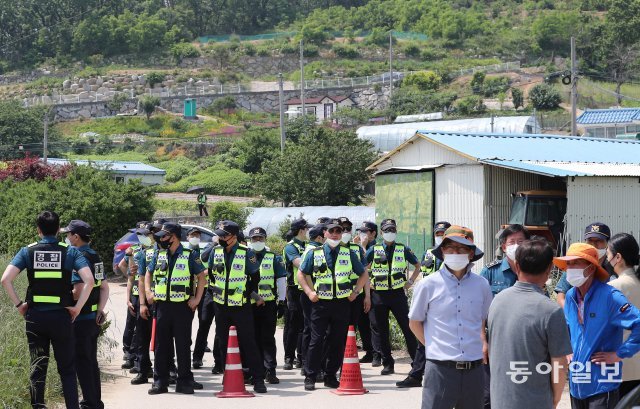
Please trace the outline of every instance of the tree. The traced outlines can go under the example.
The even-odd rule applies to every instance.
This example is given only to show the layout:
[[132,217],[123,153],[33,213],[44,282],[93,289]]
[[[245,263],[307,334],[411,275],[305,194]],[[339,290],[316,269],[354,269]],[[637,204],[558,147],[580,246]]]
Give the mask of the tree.
[[156,107],[160,105],[160,100],[158,97],[146,95],[139,100],[141,109],[145,114],[148,120],[154,112]]
[[[20,158],[29,152],[39,156],[43,153],[44,117],[49,107],[44,107],[24,108],[14,101],[9,100],[7,101],[0,101],[0,160],[13,159]],[[55,127],[49,127],[49,142],[54,142],[59,139],[59,133]],[[21,151],[19,146],[23,146]]]
[[231,148],[229,154],[234,160],[237,167],[245,173],[258,173],[261,171],[263,164],[275,159],[280,151],[280,139],[279,130],[273,130],[265,131],[261,129],[253,130],[253,129],[246,132]]
[[236,108],[237,106],[235,99],[231,96],[227,96],[216,99],[211,105],[211,110],[219,115],[223,111],[228,111]]
[[283,202],[287,205],[305,206],[312,205],[346,205],[350,203],[361,204],[365,191],[365,184],[370,180],[370,173],[364,169],[377,157],[369,141],[360,140],[354,132],[336,131],[321,127],[314,127],[311,131],[301,137],[298,143],[287,143],[285,150],[278,158],[263,165],[263,174],[259,176],[257,184],[266,198]]
[[480,94],[482,91],[484,83],[486,77],[486,73],[482,71],[478,71],[473,74],[473,77],[470,83],[470,86],[474,94]]
[[515,111],[516,110],[520,107],[524,107],[524,98],[522,90],[518,88],[512,88],[511,91],[512,96],[512,100],[514,107]]
[[632,79],[637,70],[640,65],[640,44],[638,43],[628,45],[614,42],[608,50],[607,67],[612,79],[616,85],[615,89],[617,104],[618,106],[622,105],[621,86]]
[[559,92],[551,85],[542,83],[536,85],[530,90],[529,94],[529,98],[534,108],[539,109],[545,110],[549,110],[554,109],[558,107],[561,101],[561,97]]
[[209,211],[211,223],[215,226],[216,223],[223,220],[230,220],[236,222],[242,231],[246,228],[248,222],[248,218],[252,211],[239,204],[229,201],[218,201],[220,202],[215,202]]
[[414,87],[421,91],[437,91],[441,83],[442,79],[439,75],[432,71],[428,71],[424,72],[418,72],[407,75],[402,81],[402,87]]
[[171,53],[175,61],[179,64],[183,59],[188,58],[196,58],[201,55],[198,49],[194,45],[184,42],[186,43],[182,43],[174,44],[171,48]]
[[473,115],[480,114],[486,112],[486,107],[483,103],[483,99],[479,96],[474,95],[465,97],[459,100],[456,108],[458,112],[462,115]]

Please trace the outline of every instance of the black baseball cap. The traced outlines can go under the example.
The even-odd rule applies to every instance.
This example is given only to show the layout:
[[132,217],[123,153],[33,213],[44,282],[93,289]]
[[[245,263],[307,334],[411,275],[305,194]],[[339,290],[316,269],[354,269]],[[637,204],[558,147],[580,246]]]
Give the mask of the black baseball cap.
[[435,223],[434,228],[434,233],[443,232],[445,232],[451,225],[450,223],[445,221],[443,221]]
[[352,228],[353,224],[347,217],[339,217],[338,220],[339,220],[341,225],[344,229],[347,225],[348,227],[346,228],[350,230]]
[[290,229],[293,230],[299,230],[307,228],[311,227],[310,226],[306,220],[302,218],[292,221],[291,224]]
[[327,230],[327,226],[324,224],[317,224],[313,226],[312,226],[309,231],[309,239],[313,239],[319,236],[323,236],[325,231]]
[[159,218],[161,219],[154,220],[152,223],[151,229],[150,230],[155,233],[156,232],[160,230],[164,224],[168,223],[168,220],[167,220],[163,218]]
[[378,228],[377,224],[374,223],[369,221],[364,221],[366,222],[363,222],[362,226],[357,229],[359,231],[363,231],[361,232],[368,231],[372,231],[377,232]]
[[136,222],[136,227],[128,230],[133,233],[142,235],[146,235],[150,233],[153,224],[147,221],[141,221],[137,223]]
[[328,223],[331,219],[330,217],[319,217],[316,223],[319,224],[324,224]]
[[393,219],[383,219],[381,223],[381,230],[384,231],[388,228],[391,227],[397,228],[397,225],[395,220]]
[[343,230],[343,228],[341,224],[339,219],[335,218],[336,219],[330,219],[330,220],[326,225],[327,230],[329,230],[337,227]]
[[202,233],[202,231],[198,228],[194,226],[194,227],[189,228],[188,232],[187,230],[187,235],[194,233]]
[[600,222],[592,223],[586,227],[584,235],[584,239],[586,240],[590,238],[595,238],[602,239],[606,241],[609,241],[611,234],[610,228],[605,224]]
[[238,236],[240,230],[238,224],[232,221],[228,220],[223,220],[218,223],[214,232],[218,237],[224,237],[230,235],[234,235]]
[[68,232],[85,236],[90,236],[92,232],[91,226],[87,223],[81,220],[71,220],[68,226],[65,227],[59,230],[62,233],[68,233]]
[[179,238],[181,237],[181,230],[182,230],[180,225],[175,223],[166,223],[161,226],[161,227],[159,231],[154,234],[155,237],[160,238],[165,236],[169,234],[172,234]]
[[260,227],[255,227],[250,230],[248,235],[250,238],[255,237],[262,237],[266,238],[267,237],[267,233],[266,230]]

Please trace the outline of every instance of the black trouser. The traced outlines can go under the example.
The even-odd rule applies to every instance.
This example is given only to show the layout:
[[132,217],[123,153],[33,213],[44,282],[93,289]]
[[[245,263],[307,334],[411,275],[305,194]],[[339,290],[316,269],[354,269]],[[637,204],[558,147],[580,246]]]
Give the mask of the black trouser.
[[403,288],[392,290],[372,291],[372,303],[374,311],[376,324],[379,332],[380,346],[383,364],[388,365],[393,364],[394,360],[391,354],[391,348],[389,322],[389,311],[393,314],[404,336],[409,354],[414,359],[417,346],[417,341],[409,327],[408,312],[409,314],[408,300]]
[[64,309],[49,311],[39,311],[30,306],[25,317],[25,328],[31,359],[30,388],[32,408],[45,408],[45,389],[46,377],[49,359],[50,347],[52,345],[62,386],[66,407],[72,409],[79,408],[75,362],[75,341],[74,330],[69,313]]
[[206,206],[206,204],[198,204],[198,207],[200,216],[209,216],[208,213]]
[[302,341],[303,320],[304,322],[302,307],[300,304],[300,296],[303,292],[296,287],[290,286],[287,289],[287,313],[288,317],[285,323],[284,334],[284,355],[285,361],[293,361],[296,356],[296,348],[300,354],[300,345]]
[[571,405],[572,409],[614,409],[619,401],[619,390],[615,388],[615,390],[591,396],[587,398],[583,399],[578,399],[572,396],[571,397]]
[[350,305],[351,307],[349,325],[353,325],[357,329],[360,318],[363,314],[364,306],[364,299],[365,297],[364,292],[359,295],[356,298]]
[[[205,350],[210,329],[214,319],[214,303],[211,291],[208,287],[205,291],[198,308],[198,329],[195,344],[193,350],[193,360],[202,360],[204,355]],[[214,340],[212,348],[214,360],[214,366],[219,366],[221,361],[221,352],[218,339],[214,336]]]
[[156,331],[154,384],[160,387],[167,387],[169,383],[169,373],[175,339],[175,355],[177,359],[177,367],[178,371],[177,386],[191,386],[194,379],[191,370],[191,356],[190,352],[193,314],[186,301],[180,302],[162,301],[157,303],[156,310]]
[[231,325],[236,327],[239,346],[242,353],[242,357],[247,361],[243,363],[243,367],[248,367],[251,374],[255,380],[264,380],[264,367],[261,361],[257,346],[255,333],[253,311],[250,304],[245,304],[241,306],[228,306],[214,303],[215,312],[216,336],[220,340],[221,356],[221,367],[225,366],[229,332]]
[[374,352],[372,341],[372,324],[369,317],[369,314],[372,314],[372,309],[367,313],[362,313],[359,318],[358,327],[358,332],[359,330],[363,350],[370,354]]
[[640,380],[633,380],[629,381],[624,381],[620,384],[619,391],[619,398],[621,401],[624,397],[626,395],[632,391],[638,386],[640,385]]
[[[136,322],[136,338],[137,340],[136,345],[137,349],[136,354],[136,367],[139,371],[139,373],[146,375],[151,368],[150,351],[149,353],[152,329],[152,316],[150,315],[148,319],[144,319],[140,314],[139,305],[136,311],[137,315]],[[150,311],[155,308],[153,305],[148,307]]]
[[301,360],[304,368],[306,366],[308,352],[308,349],[311,337],[311,315],[312,303],[304,292],[301,292],[300,299],[300,304],[302,308],[303,314],[303,330],[300,350]]
[[262,361],[265,369],[275,372],[277,365],[276,353],[277,351],[275,338],[275,334],[277,321],[277,302],[275,301],[268,301],[262,306],[253,305],[255,336]]
[[[349,323],[350,313],[350,301],[346,298],[341,299],[321,300],[312,304],[311,313],[311,338],[307,354],[307,360],[305,364],[305,370],[306,376],[315,379],[322,366],[324,351],[324,341],[326,336],[327,350],[326,365],[325,372],[330,376],[335,376],[337,372],[342,364]],[[327,329],[330,330],[327,336]]]
[[412,377],[421,381],[423,379],[426,361],[425,349],[424,345],[418,342],[418,346],[417,346],[415,355],[412,363],[411,370],[408,375]]
[[83,397],[80,406],[87,409],[103,409],[104,405],[101,399],[101,389],[100,372],[97,357],[97,351],[98,337],[100,330],[94,319],[76,320],[74,326],[76,345],[76,370]]
[[123,349],[125,360],[135,360],[137,352],[137,338],[135,334],[136,326],[136,318],[139,300],[139,297],[135,295],[130,295],[130,300],[134,307],[134,313],[127,307],[127,312],[125,326],[123,334]]
[[485,409],[491,409],[490,386],[491,375],[490,370],[490,364],[485,364],[484,366],[483,364],[485,374],[484,379],[484,386],[483,407]]

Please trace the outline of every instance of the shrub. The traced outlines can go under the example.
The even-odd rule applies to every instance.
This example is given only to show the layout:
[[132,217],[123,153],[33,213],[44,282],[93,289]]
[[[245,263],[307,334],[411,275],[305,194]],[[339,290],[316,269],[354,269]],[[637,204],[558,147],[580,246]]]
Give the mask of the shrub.
[[538,109],[547,110],[554,109],[558,107],[561,101],[561,97],[559,92],[551,85],[542,83],[536,85],[530,90],[529,94],[529,98],[534,108]]
[[185,43],[178,43],[173,45],[170,49],[170,53],[177,63],[180,63],[183,59],[188,58],[195,58],[200,57],[201,54],[197,47],[192,44],[184,42]]
[[283,54],[295,54],[299,52],[299,48],[295,45],[291,43],[287,42],[283,43],[280,47],[280,52]]
[[484,82],[486,75],[487,74],[481,71],[478,71],[473,74],[473,76],[472,80],[470,84],[473,93],[478,94],[482,92]]
[[333,52],[339,57],[351,59],[355,59],[359,57],[359,53],[357,49],[353,46],[345,45],[339,43],[335,43],[332,47]]
[[244,230],[247,225],[248,218],[251,213],[251,210],[237,203],[229,201],[214,202],[209,211],[211,223],[214,227],[218,221],[225,220],[230,220],[236,222],[239,226],[241,230]]
[[416,44],[414,43],[410,43],[405,46],[403,52],[404,50],[405,55],[412,57],[419,57],[421,53],[420,47]]
[[493,97],[499,94],[507,91],[509,87],[509,78],[504,76],[497,77],[490,77],[485,79],[482,88],[482,92],[485,97]]
[[511,91],[514,108],[516,110],[520,107],[524,107],[524,99],[523,92],[521,89],[517,88],[512,88]]
[[210,193],[218,195],[237,196],[247,196],[254,193],[254,188],[251,176],[237,169],[231,169],[223,165],[218,164],[187,177],[181,179],[175,183],[160,187],[159,190],[170,192],[186,192],[187,189],[193,186],[202,186]]
[[441,83],[441,77],[433,71],[428,71],[424,72],[418,72],[407,75],[402,81],[402,86],[416,87],[418,89],[422,91],[437,91]]
[[314,57],[319,55],[319,47],[313,44],[305,44],[303,48],[303,53],[304,57]]
[[155,107],[160,105],[160,100],[157,96],[144,95],[140,100],[140,105],[148,120],[149,120],[151,116],[155,112]]
[[162,83],[165,79],[166,78],[165,74],[158,72],[153,71],[155,72],[151,72],[146,75],[146,80],[150,88],[152,88],[157,84]]
[[251,43],[246,43],[245,45],[244,43],[243,49],[242,49],[245,55],[249,56],[253,56],[256,54],[257,50],[255,45]]
[[472,115],[486,112],[486,107],[483,103],[482,97],[478,96],[468,96],[459,100],[457,105],[457,109],[460,114],[465,115]]

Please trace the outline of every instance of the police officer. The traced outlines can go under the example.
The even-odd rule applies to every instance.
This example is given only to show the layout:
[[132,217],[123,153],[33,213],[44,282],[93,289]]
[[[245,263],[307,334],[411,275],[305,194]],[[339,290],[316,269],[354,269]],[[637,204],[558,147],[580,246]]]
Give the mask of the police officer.
[[[94,283],[94,278],[86,260],[78,250],[58,241],[56,237],[59,229],[59,215],[50,211],[44,211],[35,219],[40,240],[21,249],[6,268],[2,276],[1,283],[19,313],[26,318],[26,334],[31,359],[30,370],[30,391],[32,408],[45,408],[45,387],[50,347],[53,346],[58,372],[60,376],[66,407],[74,409],[79,408],[75,362],[75,344],[73,323],[90,296]],[[27,269],[28,286],[25,301],[20,299],[12,283],[23,269]],[[76,270],[84,284],[74,306],[72,291],[72,270]]]
[[[311,313],[312,303],[302,289],[302,285],[298,284],[301,292],[300,299],[300,303],[303,313],[303,331],[300,350],[303,366],[301,373],[304,377],[305,373],[304,367],[307,360],[309,343],[311,338]],[[316,224],[309,229],[309,241],[302,256],[302,260],[304,260],[307,254],[314,249],[322,246],[325,240],[324,234],[327,229],[325,224]]]
[[[325,387],[335,388],[339,386],[336,375],[342,363],[350,316],[350,302],[354,301],[364,287],[367,276],[357,253],[341,243],[342,228],[338,219],[330,221],[325,232],[325,244],[308,252],[297,273],[299,282],[312,304],[311,313],[311,336],[305,366],[305,390],[315,390],[316,377],[321,367],[323,356],[323,346],[325,337],[328,346],[324,382]],[[350,278],[354,275],[359,276],[354,287]]]
[[308,229],[310,226],[305,219],[296,219],[291,223],[290,232],[294,237],[288,242],[283,251],[283,258],[287,275],[287,319],[285,320],[284,335],[284,346],[285,352],[284,361],[284,370],[292,370],[294,365],[294,359],[296,367],[301,367],[302,364],[300,359],[296,359],[296,349],[300,354],[300,347],[303,325],[303,316],[300,303],[300,298],[301,292],[298,288],[296,273],[302,261],[301,256],[305,249]]
[[[193,394],[195,389],[203,389],[202,384],[195,382],[191,371],[190,352],[193,314],[203,295],[206,282],[205,277],[205,269],[201,261],[191,250],[183,248],[181,241],[181,226],[173,223],[165,223],[159,232],[154,234],[160,249],[150,262],[145,277],[146,288],[150,288],[152,280],[154,284],[153,296],[156,303],[156,339],[154,383],[148,394],[153,395],[168,392],[170,357],[175,339],[175,351],[178,364],[177,393]],[[198,279],[196,295],[192,295],[194,276]],[[158,262],[159,253],[166,253],[166,261]]]
[[[370,287],[370,281],[365,279],[364,287],[364,291],[357,296],[355,300],[351,304],[351,311],[349,325],[353,325],[356,330],[359,329],[360,316],[367,314],[371,308]],[[365,253],[363,249],[359,244],[352,242],[353,234],[352,236],[353,223],[346,217],[341,217],[338,219],[343,230],[341,242],[358,255],[362,264],[366,264],[365,259]],[[351,278],[353,285],[357,282],[358,276],[354,274]]]
[[252,298],[255,332],[258,348],[263,361],[266,372],[265,379],[269,384],[276,384],[280,382],[276,375],[276,366],[277,368],[275,334],[278,314],[283,312],[286,289],[286,274],[281,257],[266,249],[265,241],[267,236],[266,230],[260,227],[255,227],[249,231],[249,247],[254,250],[260,267],[259,271],[258,296],[257,301]]
[[[97,359],[98,337],[100,330],[100,326],[105,322],[106,316],[104,309],[109,296],[109,287],[107,282],[103,264],[99,256],[90,246],[92,231],[91,226],[82,220],[71,220],[68,226],[60,230],[61,234],[66,234],[66,241],[83,254],[87,260],[94,279],[94,284],[88,300],[84,305],[74,324],[76,347],[76,370],[82,393],[83,399],[80,403],[81,408],[103,409],[104,405],[101,399],[101,389],[100,372]],[[74,296],[78,296],[84,283],[75,270],[71,278],[74,285]]]
[[[136,343],[137,347],[136,362],[136,366],[129,371],[138,374],[131,380],[131,384],[137,385],[148,383],[148,378],[152,376],[150,354],[149,350],[152,332],[152,309],[154,309],[152,288],[146,288],[145,278],[147,267],[158,251],[157,244],[153,237],[153,233],[158,231],[166,220],[160,219],[145,225],[139,224],[135,231],[141,246],[134,255],[134,263],[130,267],[137,280],[138,294],[138,304],[136,320]],[[166,261],[166,253],[157,254],[157,262]],[[177,373],[174,372],[173,380],[177,377]]]
[[[371,247],[367,252],[366,257],[371,277],[372,293],[372,301],[376,324],[378,328],[382,357],[383,369],[380,374],[385,375],[394,374],[394,360],[391,354],[391,350],[389,326],[389,312],[393,313],[403,333],[410,356],[414,359],[417,346],[417,340],[409,328],[408,315],[408,300],[404,290],[411,287],[420,273],[420,263],[411,249],[400,243],[396,243],[397,227],[395,220],[391,219],[386,219],[381,222],[381,230],[383,234],[383,243]],[[409,265],[414,265],[414,272],[407,281],[406,272]]]
[[209,258],[208,273],[211,281],[215,312],[216,330],[216,336],[219,340],[222,353],[222,367],[225,365],[229,331],[230,326],[235,326],[237,331],[239,346],[246,362],[242,363],[248,367],[253,380],[254,391],[258,393],[266,393],[267,389],[264,382],[264,367],[259,355],[255,335],[253,310],[249,298],[258,300],[259,265],[254,251],[238,243],[239,225],[233,221],[223,220],[218,225],[214,232],[219,238],[219,245],[214,248]]
[[[375,321],[374,310],[370,308],[369,312],[365,314],[361,314],[358,325],[358,329],[362,343],[363,350],[365,351],[365,355],[360,359],[360,363],[372,363],[372,367],[377,367],[382,366],[379,339],[379,335]],[[370,248],[377,244],[378,228],[377,224],[366,220],[357,230],[358,234],[354,241],[360,244],[365,253]],[[366,260],[363,264],[367,265]],[[370,281],[368,285],[370,289]]]
[[[224,369],[221,364],[222,360],[219,339],[214,335],[213,349],[211,351],[207,346],[207,340],[210,329],[214,319],[215,313],[212,289],[212,284],[208,273],[206,277],[207,285],[203,298],[199,306],[199,326],[193,351],[193,365],[194,369],[198,369],[202,367],[202,359],[205,352],[213,352],[214,364],[211,370],[212,374],[220,374],[224,373]],[[213,250],[218,244],[218,237],[214,236],[212,244],[205,248],[201,253],[201,260],[208,270],[208,261]]]
[[[524,241],[530,239],[530,233],[525,227],[519,224],[510,224],[500,234],[499,238],[500,248],[505,256],[502,260],[497,259],[485,266],[480,275],[488,280],[491,290],[494,296],[506,289],[514,285],[517,280],[515,254],[518,246]],[[490,364],[484,365],[485,375],[484,402],[484,409],[491,409],[490,398]]]
[[[433,255],[432,251],[442,243],[445,231],[452,225],[449,222],[443,221],[435,223],[434,230],[434,237],[435,247],[426,250],[421,263],[421,270],[423,277],[425,277],[440,269],[442,261]],[[404,380],[396,382],[396,386],[400,388],[421,387],[426,363],[425,348],[423,344],[418,343],[414,360],[413,360],[411,370],[408,375]]]
[[[125,369],[131,369],[140,366],[136,364],[137,344],[137,337],[135,333],[137,311],[139,307],[139,291],[137,283],[137,277],[129,266],[135,264],[133,257],[141,248],[141,244],[134,244],[126,249],[124,256],[118,265],[119,270],[127,277],[127,294],[129,295],[126,301],[127,307],[127,313],[123,335],[123,343],[124,361],[120,368]],[[136,222],[136,228],[128,230],[134,234],[138,227],[146,227],[147,221]]]

